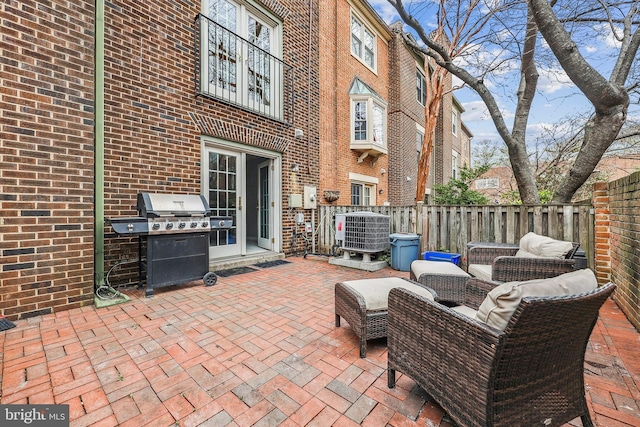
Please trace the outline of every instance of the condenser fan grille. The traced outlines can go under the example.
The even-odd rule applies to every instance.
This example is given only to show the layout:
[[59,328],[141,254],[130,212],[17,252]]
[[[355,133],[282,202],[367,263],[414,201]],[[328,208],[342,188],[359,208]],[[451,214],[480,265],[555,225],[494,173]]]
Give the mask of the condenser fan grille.
[[356,212],[344,214],[344,232],[343,249],[356,252],[369,253],[383,252],[389,248],[389,216],[371,212]]

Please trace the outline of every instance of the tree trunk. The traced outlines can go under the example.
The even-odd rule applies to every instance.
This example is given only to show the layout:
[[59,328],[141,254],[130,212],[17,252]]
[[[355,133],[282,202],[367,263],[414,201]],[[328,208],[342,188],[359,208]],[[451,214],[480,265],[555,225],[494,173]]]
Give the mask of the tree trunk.
[[[565,72],[594,106],[595,114],[585,128],[584,142],[570,172],[564,179],[554,197],[553,202],[564,203],[570,202],[573,195],[589,177],[604,153],[614,141],[626,119],[626,115],[629,104],[629,96],[623,85],[630,68],[632,61],[618,61],[609,82],[583,58],[568,32],[557,18],[547,0],[528,0],[529,7],[533,12],[540,31]],[[620,55],[636,55],[639,34],[632,36],[631,50],[621,50]]]

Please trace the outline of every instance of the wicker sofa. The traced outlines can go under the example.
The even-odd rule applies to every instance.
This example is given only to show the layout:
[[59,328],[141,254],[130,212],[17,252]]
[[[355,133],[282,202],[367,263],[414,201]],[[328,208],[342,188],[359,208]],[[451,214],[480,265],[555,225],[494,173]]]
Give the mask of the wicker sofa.
[[[579,247],[579,243],[559,241],[530,233],[523,237],[518,245],[512,244],[491,244],[475,243],[467,249],[467,269],[468,273],[481,279],[499,282],[522,281],[527,280],[549,278],[574,270],[575,261],[573,258]],[[566,252],[552,249],[553,255],[545,256],[542,249],[535,255],[530,254],[531,247],[538,249],[540,239],[550,245],[566,245]]]
[[[583,372],[586,346],[598,316],[599,309],[616,287],[610,283],[585,293],[556,297],[526,297],[521,299],[503,331],[435,301],[426,299],[403,289],[391,289],[388,300],[388,387],[394,388],[396,371],[406,374],[427,392],[449,415],[459,426],[559,426],[581,416],[583,426],[593,426],[586,403]],[[471,311],[481,308],[491,290],[495,292],[496,284],[473,278],[467,282],[465,303]]]

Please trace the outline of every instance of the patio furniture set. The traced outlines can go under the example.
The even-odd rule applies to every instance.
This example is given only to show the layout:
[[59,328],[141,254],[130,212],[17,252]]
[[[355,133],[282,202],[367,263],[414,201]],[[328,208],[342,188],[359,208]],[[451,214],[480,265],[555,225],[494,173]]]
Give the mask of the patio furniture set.
[[586,403],[583,373],[584,357],[589,337],[598,317],[599,308],[615,289],[613,282],[599,287],[591,269],[575,270],[573,257],[579,247],[576,243],[560,241],[530,233],[520,240],[519,245],[473,244],[468,251],[467,271],[447,262],[416,260],[411,263],[410,279],[388,278],[347,281],[335,284],[335,321],[338,328],[342,317],[348,322],[360,342],[360,357],[366,357],[366,340],[386,337],[388,352],[388,387],[394,388],[396,371],[406,374],[420,386],[461,426],[559,426],[579,416],[584,427],[593,426]]

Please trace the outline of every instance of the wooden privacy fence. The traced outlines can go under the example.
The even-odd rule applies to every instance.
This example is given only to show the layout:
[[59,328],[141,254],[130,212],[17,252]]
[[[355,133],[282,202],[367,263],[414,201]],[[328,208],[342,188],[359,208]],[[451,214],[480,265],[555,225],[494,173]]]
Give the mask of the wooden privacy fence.
[[586,253],[588,264],[592,266],[594,231],[592,209],[590,205],[574,205],[523,205],[455,206],[423,206],[421,219],[423,231],[422,236],[423,242],[421,247],[425,250],[442,250],[462,254],[464,259],[466,255],[466,247],[468,242],[518,243],[520,238],[529,231],[561,240],[579,242],[581,247]]
[[567,205],[502,205],[456,206],[425,205],[400,207],[388,206],[320,206],[314,227],[317,246],[315,252],[329,254],[335,239],[335,214],[340,213],[367,211],[390,215],[390,233],[409,232],[421,235],[421,251],[444,251],[462,254],[465,259],[467,243],[474,241],[504,243],[517,243],[522,236],[530,231],[557,239],[578,242],[586,253],[589,266],[593,266],[594,222],[591,204],[571,204]]

